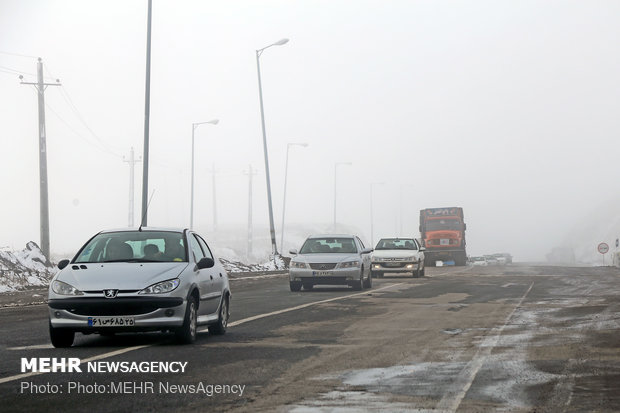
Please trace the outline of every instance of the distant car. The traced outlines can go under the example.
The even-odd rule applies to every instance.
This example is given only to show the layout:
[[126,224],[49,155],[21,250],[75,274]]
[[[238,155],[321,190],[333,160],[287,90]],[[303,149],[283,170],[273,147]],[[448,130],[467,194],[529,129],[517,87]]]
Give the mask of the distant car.
[[473,266],[488,266],[488,263],[485,257],[481,256],[470,257],[470,262],[471,262]]
[[310,290],[316,285],[348,285],[357,290],[372,287],[372,279],[370,273],[370,255],[372,249],[366,248],[360,239],[353,235],[315,235],[307,238],[299,251],[293,249],[289,251],[293,255],[289,267],[289,282],[291,291],[299,291],[302,287],[306,290]]
[[209,333],[224,334],[228,324],[231,293],[227,273],[202,237],[187,229],[169,229],[143,228],[104,231],[95,235],[83,246],[72,260],[62,260],[58,265],[60,270],[52,279],[49,289],[49,331],[52,344],[56,347],[70,347],[73,343],[75,333],[111,335],[120,332],[153,331],[169,331],[175,333],[179,341],[190,344],[196,339],[197,325],[208,325]]
[[413,276],[418,277],[424,276],[425,272],[424,259],[424,252],[425,248],[420,246],[419,242],[413,238],[383,238],[377,244],[371,257],[372,267],[372,276],[381,277],[385,274],[409,273]]
[[499,262],[496,257],[495,257],[491,255],[485,255],[484,257],[486,260],[488,265],[499,265]]
[[504,254],[499,253],[497,254],[493,254],[493,257],[497,259],[499,265],[505,265],[507,264],[507,260]]

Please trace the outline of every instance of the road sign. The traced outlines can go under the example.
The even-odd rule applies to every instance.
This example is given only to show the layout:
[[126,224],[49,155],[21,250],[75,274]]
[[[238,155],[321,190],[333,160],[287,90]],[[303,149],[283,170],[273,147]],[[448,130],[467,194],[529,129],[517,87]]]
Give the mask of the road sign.
[[599,244],[597,248],[599,253],[604,254],[605,254],[609,251],[609,247],[607,243],[606,243],[603,242]]

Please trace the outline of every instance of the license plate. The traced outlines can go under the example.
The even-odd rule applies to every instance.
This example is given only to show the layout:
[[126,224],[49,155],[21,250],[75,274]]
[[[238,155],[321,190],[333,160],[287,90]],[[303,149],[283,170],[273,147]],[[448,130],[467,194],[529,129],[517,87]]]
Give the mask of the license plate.
[[448,239],[440,239],[440,245],[448,245],[450,244],[450,240]]
[[133,326],[135,325],[135,321],[133,317],[88,317],[88,327],[122,327]]
[[403,265],[400,263],[391,262],[389,263],[384,264],[389,267],[399,267]]
[[313,271],[313,276],[329,276],[333,274],[331,271]]

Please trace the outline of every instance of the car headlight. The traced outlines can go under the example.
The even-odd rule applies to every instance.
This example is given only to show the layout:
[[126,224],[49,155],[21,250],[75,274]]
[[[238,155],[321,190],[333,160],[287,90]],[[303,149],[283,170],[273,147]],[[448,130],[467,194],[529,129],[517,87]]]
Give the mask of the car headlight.
[[158,294],[167,293],[172,291],[177,288],[181,281],[177,278],[169,280],[163,281],[152,285],[138,292],[138,294]]
[[62,295],[83,295],[84,293],[67,283],[60,281],[56,280],[52,282],[52,291],[57,294]]
[[291,268],[307,268],[306,263],[302,262],[295,261],[291,261],[290,264]]
[[349,261],[340,263],[340,268],[347,268],[358,267],[360,264],[360,262],[356,260],[357,261]]

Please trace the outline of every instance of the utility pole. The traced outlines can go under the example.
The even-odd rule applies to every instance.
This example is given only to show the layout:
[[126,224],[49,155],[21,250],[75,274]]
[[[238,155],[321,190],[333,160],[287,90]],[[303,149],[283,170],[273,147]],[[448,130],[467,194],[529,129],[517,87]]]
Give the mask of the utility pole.
[[[45,83],[43,77],[43,66],[42,59],[38,57],[37,68],[37,83],[21,81],[21,84],[32,85],[37,89],[38,99],[39,138],[39,162],[40,184],[40,246],[43,253],[48,261],[50,257],[49,216],[48,186],[47,167],[46,132],[45,123],[45,112],[44,93],[47,86],[60,86],[58,78],[55,83]],[[20,80],[24,78],[20,74]]]
[[123,160],[123,162],[127,162],[130,168],[129,188],[129,198],[128,227],[133,227],[134,225],[134,170],[135,164],[141,162],[141,159],[135,159],[134,154],[134,149],[132,146],[131,148],[129,160]]
[[145,108],[144,125],[144,138],[143,161],[143,174],[142,197],[142,203],[141,226],[147,226],[148,216],[147,218],[148,204],[148,184],[149,162],[149,131],[150,109],[150,83],[151,61],[151,32],[152,10],[152,0],[148,0],[147,33],[146,56]]
[[252,241],[253,237],[252,230],[252,199],[253,175],[257,175],[257,172],[253,171],[252,165],[250,163],[249,167],[248,172],[243,174],[247,174],[249,179],[248,180],[249,185],[248,198],[248,219],[247,242],[247,257],[250,258],[252,251]]

